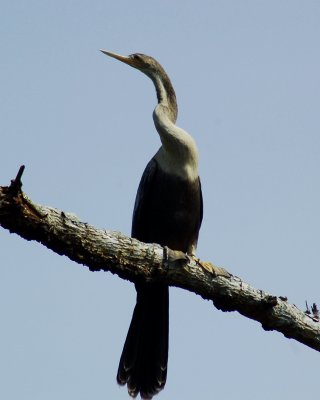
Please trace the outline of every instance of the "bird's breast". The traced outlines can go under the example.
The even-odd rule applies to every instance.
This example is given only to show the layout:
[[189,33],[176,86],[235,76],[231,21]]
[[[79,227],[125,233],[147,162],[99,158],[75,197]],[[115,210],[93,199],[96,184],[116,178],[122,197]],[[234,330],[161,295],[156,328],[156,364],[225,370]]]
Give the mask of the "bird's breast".
[[138,207],[133,222],[133,230],[135,237],[142,241],[158,243],[163,246],[167,246],[175,250],[180,250],[185,252],[196,243],[201,220],[202,205],[201,190],[199,179],[192,181],[187,180],[167,173],[158,168],[156,173],[153,177],[152,182],[148,182],[149,188],[144,188],[145,194],[144,199]]

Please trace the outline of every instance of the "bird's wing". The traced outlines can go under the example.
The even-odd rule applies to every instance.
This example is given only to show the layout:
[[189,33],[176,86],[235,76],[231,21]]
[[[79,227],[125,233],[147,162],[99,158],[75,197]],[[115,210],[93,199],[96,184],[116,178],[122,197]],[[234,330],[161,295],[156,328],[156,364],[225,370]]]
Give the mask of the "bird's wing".
[[139,240],[145,240],[147,239],[141,236],[139,229],[141,226],[142,219],[144,218],[144,213],[145,209],[148,205],[148,201],[150,193],[152,189],[157,172],[158,168],[157,162],[153,157],[147,165],[145,169],[141,178],[136,197],[133,214],[132,227],[132,237],[136,238]]
[[199,177],[199,184],[200,200],[200,207],[199,224],[199,230],[200,228],[202,223],[203,217],[203,201],[202,190],[201,181]]

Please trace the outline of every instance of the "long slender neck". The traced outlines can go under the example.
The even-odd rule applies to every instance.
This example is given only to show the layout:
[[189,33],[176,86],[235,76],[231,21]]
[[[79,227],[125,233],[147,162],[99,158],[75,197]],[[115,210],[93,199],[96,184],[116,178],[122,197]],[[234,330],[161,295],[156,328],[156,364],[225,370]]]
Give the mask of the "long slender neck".
[[158,105],[160,105],[164,108],[168,118],[170,119],[172,123],[175,123],[177,118],[178,112],[178,108],[175,91],[167,74],[163,70],[160,77],[158,74],[155,78],[151,77],[155,86],[158,101]]
[[158,103],[154,110],[153,115],[155,126],[160,136],[162,146],[156,155],[156,157],[162,169],[171,174],[177,175],[184,179],[195,180],[198,176],[198,151],[194,140],[187,132],[175,125],[177,117],[178,110],[175,92],[169,78],[166,73],[162,71],[154,76],[150,76],[156,88]]

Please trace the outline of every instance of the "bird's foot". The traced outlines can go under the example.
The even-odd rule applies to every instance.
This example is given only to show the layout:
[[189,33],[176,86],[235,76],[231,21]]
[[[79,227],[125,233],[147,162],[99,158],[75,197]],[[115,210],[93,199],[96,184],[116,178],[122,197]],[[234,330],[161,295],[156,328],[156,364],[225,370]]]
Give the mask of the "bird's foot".
[[209,262],[203,261],[194,256],[192,256],[192,257],[199,266],[203,268],[203,269],[216,277],[220,276],[228,278],[232,277],[231,276],[231,275],[228,271],[221,267],[216,266]]

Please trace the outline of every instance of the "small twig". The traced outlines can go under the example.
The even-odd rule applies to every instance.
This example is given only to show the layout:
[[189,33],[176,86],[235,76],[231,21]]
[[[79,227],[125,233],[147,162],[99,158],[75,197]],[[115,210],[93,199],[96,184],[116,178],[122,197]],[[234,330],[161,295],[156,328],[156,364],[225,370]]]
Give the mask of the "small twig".
[[306,309],[305,314],[310,315],[311,313],[310,309],[308,305],[308,303],[306,300],[305,304],[306,302]]
[[25,167],[24,165],[20,166],[20,167],[16,177],[14,180],[11,180],[11,185],[10,183],[9,189],[10,193],[14,196],[18,194],[18,193],[21,189],[22,185],[21,178],[23,174]]
[[311,310],[315,319],[319,321],[319,310],[316,303],[313,303],[312,308],[311,306]]

